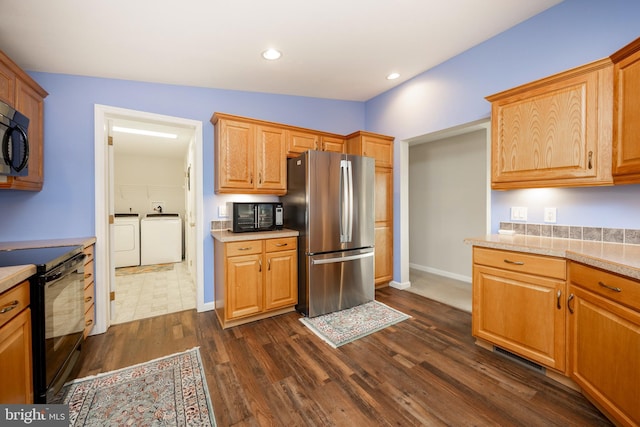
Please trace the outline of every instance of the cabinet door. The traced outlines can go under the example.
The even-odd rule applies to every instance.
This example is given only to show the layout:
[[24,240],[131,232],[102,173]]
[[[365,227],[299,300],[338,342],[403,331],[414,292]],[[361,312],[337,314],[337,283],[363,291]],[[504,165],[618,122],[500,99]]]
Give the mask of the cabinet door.
[[614,110],[615,114],[613,128],[613,175],[616,183],[640,183],[640,145],[637,140],[640,133],[640,103],[638,103],[637,96],[640,91],[640,38],[618,53],[622,58],[616,61],[614,68]]
[[265,309],[268,310],[297,304],[297,250],[284,251],[276,252],[266,254],[266,262],[265,301]]
[[286,139],[284,130],[276,127],[257,126],[256,130],[257,134],[257,176],[256,189],[269,190],[269,192],[275,194],[284,194],[286,191]]
[[611,63],[607,59],[589,67],[584,67],[548,81],[531,83],[528,90],[518,90],[511,94],[496,100],[492,97],[487,98],[492,102],[492,188],[497,189],[591,185],[604,185],[612,183],[611,168],[611,143],[613,72]]
[[375,158],[376,167],[382,167],[393,168],[393,142],[389,140],[368,135],[362,135],[362,155]]
[[387,225],[381,226],[376,225],[375,230],[375,247],[374,270],[375,286],[386,286],[393,277],[393,229],[392,225],[386,226]]
[[0,51],[0,100],[8,104],[13,106],[15,101],[15,83],[16,77],[14,72],[1,61],[2,55]]
[[12,188],[18,189],[37,190],[41,190],[44,178],[43,161],[43,146],[44,142],[43,133],[43,124],[44,102],[42,97],[29,86],[19,79],[16,79],[16,109],[29,118],[30,121],[28,131],[29,146],[28,175],[23,177],[14,177]]
[[573,296],[569,306],[569,360],[570,376],[592,399],[621,425],[640,425],[640,339],[640,313],[610,301],[576,286],[569,285],[569,293]]
[[263,311],[262,254],[249,255],[232,257],[227,258],[227,297],[225,314],[228,320],[248,316]]
[[317,134],[291,129],[287,131],[287,152],[290,157],[296,157],[300,153],[310,150],[319,150],[319,135]]
[[343,153],[345,145],[345,140],[346,139],[324,135],[321,138],[321,149],[324,151]]
[[28,307],[6,324],[0,328],[0,376],[2,383],[0,390],[0,402],[4,404],[33,404],[32,366],[31,333],[31,313]]
[[561,280],[546,278],[482,266],[473,265],[473,290],[472,327],[473,335],[486,340],[526,358],[563,372],[565,371],[565,306],[563,297],[565,293],[566,283]]
[[256,148],[255,143],[255,125],[239,121],[220,119],[216,126],[216,163],[218,170],[216,171],[215,192],[233,192],[251,190],[255,188],[254,178]]

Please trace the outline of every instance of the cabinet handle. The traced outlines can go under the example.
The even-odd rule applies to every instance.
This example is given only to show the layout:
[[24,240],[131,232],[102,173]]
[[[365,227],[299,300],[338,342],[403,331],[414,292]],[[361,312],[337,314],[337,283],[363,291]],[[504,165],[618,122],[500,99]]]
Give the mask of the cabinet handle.
[[6,305],[0,309],[0,314],[3,314],[9,312],[14,309],[19,305],[19,301],[17,300],[15,300],[10,303]]
[[593,153],[592,151],[589,151],[588,156],[588,169],[592,169],[593,167],[592,161]]
[[262,262],[263,261],[259,260],[259,272],[262,272]]
[[254,175],[250,174],[250,184],[253,184],[253,176]]
[[259,177],[258,182],[260,184],[262,184],[262,180],[261,171],[258,176]]
[[509,264],[518,265],[524,265],[524,262],[518,261],[512,261],[508,259],[504,259],[504,262]]
[[92,301],[93,297],[90,296],[85,298],[85,302],[87,303]]
[[557,309],[561,309],[561,294],[562,294],[561,290],[558,290],[557,295]]
[[85,326],[91,326],[93,324],[93,320],[91,319],[90,319],[85,322]]
[[84,279],[87,279],[91,277],[93,275],[90,273],[88,273],[84,275]]
[[567,302],[567,306],[569,310],[569,311],[572,315],[574,312],[574,310],[571,305],[572,300],[576,297],[575,296],[572,292],[569,297]]
[[288,245],[288,243],[279,243],[274,245],[277,247],[283,247]]
[[268,271],[272,270],[271,269],[270,266],[271,262],[270,258],[268,261]]
[[251,247],[241,247],[243,248],[238,248],[239,251],[244,251],[252,249]]
[[600,286],[613,291],[617,292],[621,292],[622,290],[621,288],[617,287],[610,286],[600,281],[598,283]]

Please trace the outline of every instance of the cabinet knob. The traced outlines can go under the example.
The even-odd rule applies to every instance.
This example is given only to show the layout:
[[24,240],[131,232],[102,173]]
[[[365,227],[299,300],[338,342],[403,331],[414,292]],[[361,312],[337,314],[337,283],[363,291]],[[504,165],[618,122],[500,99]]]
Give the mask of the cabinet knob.
[[19,300],[15,300],[10,303],[4,306],[0,309],[0,314],[3,314],[11,311],[16,308],[19,304]]

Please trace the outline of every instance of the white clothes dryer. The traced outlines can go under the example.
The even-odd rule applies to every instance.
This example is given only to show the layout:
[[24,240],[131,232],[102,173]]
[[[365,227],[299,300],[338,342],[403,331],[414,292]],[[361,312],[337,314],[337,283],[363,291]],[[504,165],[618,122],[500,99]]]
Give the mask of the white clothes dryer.
[[115,267],[137,266],[140,265],[140,222],[138,214],[115,214],[114,225],[114,239]]
[[141,265],[148,265],[168,263],[177,263],[182,261],[182,220],[178,214],[149,214],[141,220]]

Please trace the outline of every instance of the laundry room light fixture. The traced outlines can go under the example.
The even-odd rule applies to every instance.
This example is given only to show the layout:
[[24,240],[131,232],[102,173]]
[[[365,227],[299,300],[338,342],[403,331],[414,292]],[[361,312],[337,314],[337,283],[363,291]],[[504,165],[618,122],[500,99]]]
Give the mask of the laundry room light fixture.
[[275,60],[279,59],[282,55],[280,51],[279,51],[275,49],[271,48],[262,52],[262,57],[267,60]]
[[118,132],[133,134],[158,137],[172,139],[177,139],[177,134],[162,132],[141,129],[129,128],[117,126],[113,126],[113,131]]
[[387,75],[386,79],[389,80],[393,80],[397,79],[400,75],[399,73],[394,72]]

